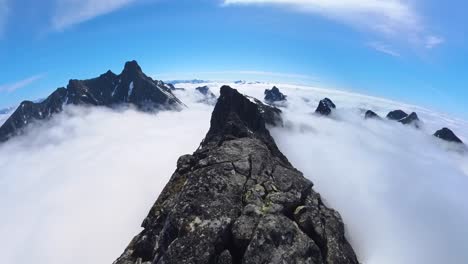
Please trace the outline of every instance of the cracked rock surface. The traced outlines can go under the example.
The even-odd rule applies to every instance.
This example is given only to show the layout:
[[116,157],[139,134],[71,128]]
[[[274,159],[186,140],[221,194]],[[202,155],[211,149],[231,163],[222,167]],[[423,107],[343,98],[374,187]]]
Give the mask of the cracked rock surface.
[[313,184],[303,176],[301,172],[294,168],[277,147],[266,126],[265,118],[280,113],[271,107],[266,107],[242,95],[228,86],[223,86],[212,116],[210,129],[198,150],[191,155],[185,155],[179,158],[175,172],[147,216],[142,225],[143,231],[134,238],[114,264],[165,263],[211,263],[215,264],[248,263],[308,263],[313,264],[358,263],[355,253],[345,237],[344,225],[339,213],[325,206],[319,194],[313,190]]

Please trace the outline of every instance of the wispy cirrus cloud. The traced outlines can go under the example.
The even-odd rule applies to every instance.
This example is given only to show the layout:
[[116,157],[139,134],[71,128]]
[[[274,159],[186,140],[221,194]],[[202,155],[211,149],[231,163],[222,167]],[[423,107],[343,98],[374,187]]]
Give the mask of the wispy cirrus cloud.
[[421,15],[416,8],[413,1],[397,0],[224,0],[224,5],[269,5],[288,6],[297,11],[306,12],[322,16],[356,28],[360,30],[371,32],[380,37],[409,43],[413,45],[430,49],[442,43],[442,38],[431,33]]
[[436,47],[444,43],[446,41],[442,38],[437,36],[430,35],[432,36],[428,36],[426,40],[426,48],[431,49]]
[[1,85],[0,83],[0,92],[12,93],[13,92],[17,90],[25,87],[30,85],[35,82],[45,77],[45,74],[36,74],[38,75],[31,76],[22,80],[12,83],[5,84]]
[[379,52],[395,57],[401,57],[401,54],[396,51],[391,47],[388,45],[384,43],[375,41],[376,42],[371,42],[367,43],[367,46]]
[[60,31],[72,26],[92,19],[96,17],[110,13],[136,2],[138,0],[55,0],[55,11],[52,20],[52,27],[56,30]]

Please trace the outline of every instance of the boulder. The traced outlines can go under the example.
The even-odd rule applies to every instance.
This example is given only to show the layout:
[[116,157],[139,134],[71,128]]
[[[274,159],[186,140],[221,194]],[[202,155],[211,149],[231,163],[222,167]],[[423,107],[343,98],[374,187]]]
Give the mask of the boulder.
[[367,110],[365,113],[365,119],[381,119],[381,117],[377,114],[371,110]]
[[265,101],[269,103],[279,102],[284,101],[286,101],[286,96],[282,93],[280,91],[275,85],[272,89],[266,89],[264,93],[265,95]]
[[408,114],[401,110],[396,110],[389,112],[386,117],[390,120],[394,120],[397,121],[402,119],[408,116]]
[[434,133],[434,136],[443,140],[456,143],[463,144],[463,141],[455,135],[455,133],[451,130],[447,128],[442,128]]
[[327,116],[331,114],[332,110],[336,108],[336,105],[328,98],[324,98],[324,99],[320,101],[318,106],[315,112],[316,113],[318,114]]

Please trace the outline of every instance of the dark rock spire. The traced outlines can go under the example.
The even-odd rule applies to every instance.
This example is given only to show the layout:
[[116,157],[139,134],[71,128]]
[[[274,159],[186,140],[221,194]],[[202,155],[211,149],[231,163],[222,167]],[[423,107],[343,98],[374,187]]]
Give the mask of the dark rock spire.
[[394,120],[397,121],[407,117],[408,115],[408,114],[401,110],[396,110],[389,112],[386,117],[390,120]]
[[331,114],[332,110],[336,108],[336,106],[332,101],[332,100],[328,98],[324,98],[324,99],[320,101],[318,106],[315,112],[318,114],[327,116]]
[[443,128],[435,132],[434,136],[443,140],[450,142],[458,143],[463,144],[463,141],[455,135],[455,133],[451,130],[447,128]]
[[265,101],[269,103],[279,102],[284,101],[286,101],[286,96],[282,93],[280,91],[275,85],[272,89],[266,89],[264,93],[265,95]]

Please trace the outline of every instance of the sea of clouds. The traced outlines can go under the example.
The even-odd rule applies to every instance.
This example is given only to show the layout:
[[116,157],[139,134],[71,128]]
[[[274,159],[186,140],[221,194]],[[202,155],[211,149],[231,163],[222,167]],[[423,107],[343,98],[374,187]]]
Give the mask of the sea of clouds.
[[[340,212],[346,225],[347,235],[363,264],[468,263],[468,191],[468,156],[466,150],[432,137],[435,131],[445,126],[450,127],[463,141],[468,142],[468,122],[423,108],[348,92],[284,84],[278,86],[289,98],[282,109],[286,126],[270,130],[280,149],[296,167],[315,183],[315,189],[321,193],[326,203]],[[112,263],[122,252],[133,236],[141,230],[139,226],[174,170],[178,156],[194,152],[209,128],[209,121],[213,105],[202,103],[202,96],[193,91],[199,85],[177,84],[188,90],[175,93],[189,108],[179,112],[141,113],[132,109],[111,110],[104,108],[71,108],[46,123],[36,125],[24,136],[16,138],[0,146],[0,208],[3,216],[0,220],[0,249],[4,263]],[[391,110],[400,109],[417,112],[424,124],[420,130],[394,122],[363,119],[362,109],[372,109],[383,117]],[[319,101],[325,97],[331,98],[339,108],[328,118],[312,115]],[[271,88],[271,84],[230,84],[243,93],[262,99],[264,88]],[[221,83],[207,83],[214,93],[218,94]]]

